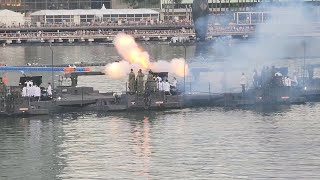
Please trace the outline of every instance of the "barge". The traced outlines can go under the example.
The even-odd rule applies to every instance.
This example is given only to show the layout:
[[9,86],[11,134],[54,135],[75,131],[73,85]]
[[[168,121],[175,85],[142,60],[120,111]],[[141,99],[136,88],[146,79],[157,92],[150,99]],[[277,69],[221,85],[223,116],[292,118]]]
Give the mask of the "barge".
[[291,94],[286,90],[280,88],[272,90],[272,96],[267,96],[259,93],[263,92],[258,89],[251,89],[244,95],[240,93],[203,94],[190,94],[178,93],[174,95],[167,95],[163,92],[158,91],[150,93],[133,93],[125,92],[122,94],[118,95],[114,93],[100,93],[91,87],[60,87],[56,89],[55,96],[53,99],[43,97],[39,100],[27,97],[21,97],[21,88],[17,87],[3,87],[0,93],[0,115],[5,116],[21,116],[44,115],[59,113],[74,112],[99,112],[122,111],[135,111],[158,110],[176,109],[198,107],[227,107],[238,108],[262,106],[287,105],[294,104],[302,104],[306,102],[304,97]]
[[[173,89],[169,96],[163,91],[156,90],[152,91],[146,89],[141,92],[129,92],[126,87],[125,91],[118,94],[113,92],[107,93],[101,93],[92,87],[77,87],[77,77],[84,75],[100,75],[104,73],[90,72],[73,72],[67,74],[71,79],[71,86],[57,86],[54,90],[53,96],[49,98],[44,89],[42,91],[41,98],[23,97],[21,84],[34,77],[21,77],[20,80],[20,86],[12,87],[7,87],[0,78],[0,116],[21,116],[44,115],[59,113],[74,112],[98,112],[123,111],[135,111],[158,110],[177,109],[199,107],[220,107],[243,108],[254,108],[260,106],[272,107],[278,105],[304,104],[308,101],[306,92],[304,88],[297,86],[291,87],[285,86],[279,81],[279,77],[275,77],[263,85],[250,88],[245,92],[193,94],[179,91],[179,89],[186,89],[183,87]],[[165,76],[160,78],[168,78],[168,73],[162,72],[156,74]],[[36,81],[42,83],[38,76]]]

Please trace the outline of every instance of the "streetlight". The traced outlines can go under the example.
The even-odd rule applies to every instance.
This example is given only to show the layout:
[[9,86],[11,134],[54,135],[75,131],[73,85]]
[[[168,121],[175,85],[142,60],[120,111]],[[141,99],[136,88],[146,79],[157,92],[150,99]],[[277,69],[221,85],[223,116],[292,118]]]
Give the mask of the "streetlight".
[[54,88],[54,57],[52,45],[51,44],[53,43],[50,42],[51,57],[52,59],[51,58],[52,68],[52,91]]
[[186,65],[187,51],[187,46],[184,44],[182,44],[185,50],[184,53],[184,60],[185,58],[184,63],[184,94],[186,91]]

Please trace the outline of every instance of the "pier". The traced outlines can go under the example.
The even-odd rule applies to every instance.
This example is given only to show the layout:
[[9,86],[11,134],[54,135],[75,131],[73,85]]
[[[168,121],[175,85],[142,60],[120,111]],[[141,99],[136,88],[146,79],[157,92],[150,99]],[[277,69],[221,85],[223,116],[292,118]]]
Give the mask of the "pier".
[[[38,43],[91,43],[95,42],[108,43],[111,45],[116,35],[121,32],[131,35],[138,41],[153,41],[166,42],[170,41],[174,37],[181,37],[189,39],[194,40],[196,35],[193,29],[187,28],[181,28],[181,26],[176,26],[182,29],[170,29],[175,27],[174,26],[170,26],[166,28],[162,29],[155,29],[155,27],[148,29],[144,29],[147,27],[142,27],[143,29],[132,29],[132,27],[128,29],[123,28],[122,30],[118,29],[100,29],[97,27],[99,29],[89,30],[82,30],[80,26],[77,30],[75,27],[69,27],[73,29],[69,31],[65,30],[67,29],[54,31],[50,27],[50,32],[42,31],[38,29],[34,32],[13,31],[3,32],[0,31],[0,43],[4,45],[9,44]],[[254,26],[229,26],[225,27],[219,26],[212,26],[208,29],[207,38],[212,39],[216,37],[225,36],[229,36],[241,38],[245,38],[253,36],[256,30]],[[320,37],[320,32],[318,26],[313,26],[315,27],[306,32],[304,31],[298,31],[294,34],[288,34],[287,37]],[[275,36],[274,34],[266,32],[259,36]]]
[[[112,42],[115,37],[119,32],[101,33],[96,33],[80,34],[72,32],[48,32],[43,34],[35,33],[25,33],[21,34],[17,33],[0,33],[0,43],[5,44],[10,44],[33,43],[74,43],[89,42],[87,43],[94,42]],[[127,33],[132,35],[137,41],[170,41],[174,37],[185,37],[191,39],[195,38],[195,32],[169,32],[165,31],[160,33],[156,32],[144,33],[139,32],[137,33]],[[216,32],[208,33],[208,37],[231,36],[246,36],[251,35],[254,31],[245,31],[241,32]]]
[[45,25],[37,27],[38,26],[32,26],[10,27],[1,27],[0,25],[0,33],[9,32],[18,32],[16,31],[25,32],[36,32],[38,31],[49,32],[66,31],[70,31],[85,30],[90,31],[105,30],[119,31],[124,30],[128,31],[133,30],[173,30],[185,28],[186,29],[193,29],[193,25],[190,23],[184,23],[182,24],[164,24],[148,25],[144,24],[122,25],[109,24],[89,25],[81,25],[77,26],[73,25],[59,25],[61,24],[53,25]]

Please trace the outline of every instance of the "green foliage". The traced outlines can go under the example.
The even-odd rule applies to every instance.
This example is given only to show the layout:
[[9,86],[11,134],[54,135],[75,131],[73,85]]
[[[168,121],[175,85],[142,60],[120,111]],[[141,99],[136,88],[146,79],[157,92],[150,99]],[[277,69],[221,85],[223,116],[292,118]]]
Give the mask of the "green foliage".
[[[139,5],[139,3],[143,3],[158,4],[159,2],[159,0],[125,0],[126,3],[133,7],[135,7]],[[179,0],[181,1],[183,0]]]
[[173,3],[176,4],[181,4],[182,2],[182,0],[173,0]]

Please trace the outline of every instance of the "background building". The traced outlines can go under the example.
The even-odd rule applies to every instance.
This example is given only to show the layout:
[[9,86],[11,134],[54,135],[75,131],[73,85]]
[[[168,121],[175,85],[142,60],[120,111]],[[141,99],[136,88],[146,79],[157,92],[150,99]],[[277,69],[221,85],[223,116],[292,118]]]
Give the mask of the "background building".
[[[107,9],[114,9],[141,8],[154,9],[160,11],[161,15],[161,19],[171,19],[175,18],[182,19],[190,19],[190,13],[191,7],[193,0],[183,0],[179,1],[167,0],[0,0],[0,9],[7,9],[23,13],[28,14],[36,11],[50,9],[48,10],[75,9],[99,9],[102,7],[103,3]],[[243,11],[254,11],[257,6],[258,5],[263,2],[268,4],[269,3],[281,5],[281,4],[294,1],[295,0],[208,0],[209,8],[211,12],[216,14],[228,12]],[[320,5],[320,0],[303,0],[306,2],[315,5]],[[173,2],[179,2],[174,4]]]
[[41,24],[67,24],[74,25],[98,23],[111,23],[120,25],[123,24],[129,24],[133,23],[134,24],[137,22],[141,22],[153,24],[159,20],[159,12],[149,9],[108,9],[102,8],[100,9],[94,9],[86,10],[82,9],[72,10],[45,10],[37,11],[31,14],[31,23],[40,25]]
[[51,10],[58,9],[100,9],[104,3],[106,8],[111,8],[111,0],[0,0],[0,9],[7,9],[24,13],[34,12],[35,11],[49,9],[53,9]]
[[[295,0],[208,0],[209,11],[213,14],[228,14],[232,15],[235,12],[242,12],[263,11],[267,11],[268,5],[273,5],[280,6],[284,5],[289,2],[293,2]],[[181,19],[179,20],[185,19],[190,20],[191,14],[191,9],[193,0],[187,0],[175,1],[179,3],[173,3],[173,0],[161,0],[160,8],[161,14],[161,19]],[[314,5],[315,6],[320,6],[320,0],[303,0],[305,3]]]
[[[249,11],[254,8],[258,5],[262,3],[269,4],[277,5],[281,6],[281,5],[289,2],[293,2],[295,0],[208,0],[208,4],[211,11],[216,13],[228,11]],[[194,0],[181,0],[181,3],[173,4],[172,5],[173,0],[161,0],[161,6],[160,4],[161,9],[170,9],[174,6],[175,9],[184,9],[192,5],[193,1]],[[320,0],[303,0],[304,2],[315,5],[320,5]]]

